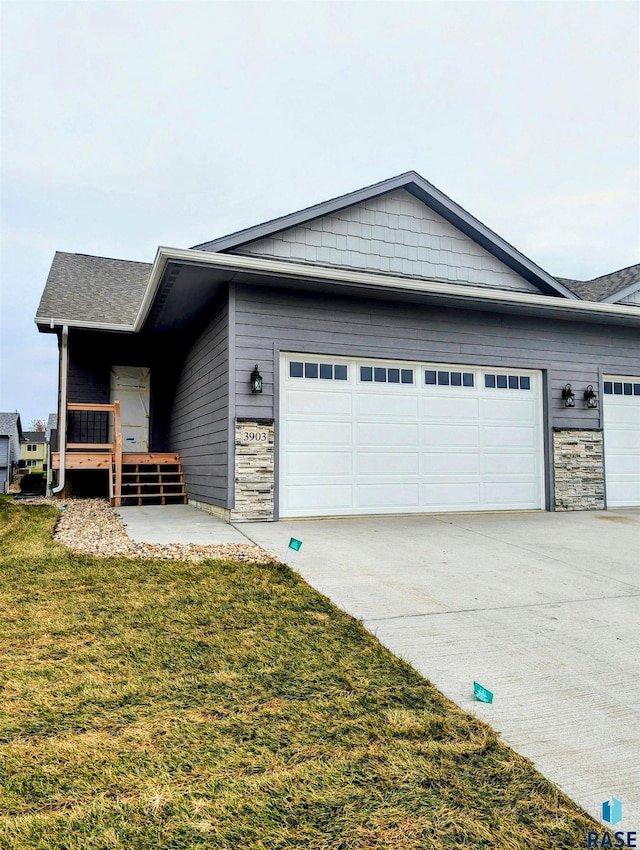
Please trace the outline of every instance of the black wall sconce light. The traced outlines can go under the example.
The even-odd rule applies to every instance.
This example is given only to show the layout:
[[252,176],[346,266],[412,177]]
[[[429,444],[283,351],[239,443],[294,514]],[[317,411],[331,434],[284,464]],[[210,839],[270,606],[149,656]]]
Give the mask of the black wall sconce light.
[[593,389],[593,385],[588,385],[584,392],[584,400],[585,398],[587,408],[597,408],[598,404],[597,396]]
[[262,393],[262,385],[263,379],[259,372],[257,363],[251,375],[251,389],[252,393]]
[[568,408],[575,407],[575,396],[569,383],[567,383],[562,391],[562,398],[564,401],[564,406]]

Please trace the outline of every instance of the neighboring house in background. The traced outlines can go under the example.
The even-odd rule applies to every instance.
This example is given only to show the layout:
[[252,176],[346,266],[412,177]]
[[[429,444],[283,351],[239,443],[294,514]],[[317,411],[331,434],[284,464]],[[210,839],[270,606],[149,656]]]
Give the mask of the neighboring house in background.
[[45,442],[51,445],[55,445],[57,435],[58,419],[58,415],[54,413],[50,413],[48,417],[45,429]]
[[558,278],[562,283],[575,292],[583,299],[608,303],[615,303],[640,306],[640,266],[636,265],[587,281],[580,281]]
[[46,461],[47,467],[46,478],[45,487],[46,485],[45,493],[49,497],[52,484],[52,453],[57,450],[57,438],[58,416],[52,413],[48,417],[45,430]]
[[62,377],[60,449],[52,464],[60,470],[59,487],[98,476],[115,503],[167,501],[173,493],[232,521],[291,517],[521,509],[599,509],[640,504],[640,307],[634,302],[640,265],[585,283],[555,279],[413,171],[344,196],[189,249],[159,248],[152,264],[57,252],[35,320],[41,332],[59,335]]
[[21,443],[23,435],[19,413],[0,413],[0,493],[6,492],[21,456]]
[[24,467],[42,469],[46,461],[46,454],[45,431],[23,431],[24,440],[21,444],[21,458],[24,462]]

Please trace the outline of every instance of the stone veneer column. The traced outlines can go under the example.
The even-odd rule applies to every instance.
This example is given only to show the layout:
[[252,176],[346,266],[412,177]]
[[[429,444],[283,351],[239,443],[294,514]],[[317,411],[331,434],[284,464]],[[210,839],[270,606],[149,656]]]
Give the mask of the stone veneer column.
[[604,510],[604,489],[603,440],[601,431],[577,429],[554,429],[553,438],[555,493],[555,510]]
[[[238,419],[235,425],[235,507],[230,513],[230,521],[266,521],[273,520],[274,514],[274,425],[273,420],[248,420]],[[251,440],[249,436],[252,432],[261,436],[265,434],[265,439]]]

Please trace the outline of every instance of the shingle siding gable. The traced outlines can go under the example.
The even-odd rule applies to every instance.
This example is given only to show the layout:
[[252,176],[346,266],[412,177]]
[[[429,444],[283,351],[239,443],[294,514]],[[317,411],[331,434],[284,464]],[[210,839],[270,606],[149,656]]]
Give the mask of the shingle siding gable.
[[259,256],[380,272],[388,274],[538,293],[540,289],[524,279],[430,208],[404,189],[398,189],[356,205],[231,250],[233,254]]
[[618,303],[620,304],[640,306],[640,290],[635,291],[637,292],[632,293],[625,297],[620,299]]

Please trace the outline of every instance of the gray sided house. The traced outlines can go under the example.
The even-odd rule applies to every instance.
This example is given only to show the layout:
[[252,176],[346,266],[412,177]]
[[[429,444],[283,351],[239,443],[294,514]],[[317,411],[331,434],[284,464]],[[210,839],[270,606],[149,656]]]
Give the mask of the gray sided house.
[[58,334],[60,342],[60,426],[54,464],[60,489],[91,481],[118,504],[188,500],[230,520],[271,520],[294,517],[458,511],[598,509],[640,505],[640,265],[590,281],[555,279],[413,171],[347,195],[189,249],[160,248],[151,264],[56,253],[36,319],[40,331]]
[[23,434],[19,413],[0,413],[0,493],[6,493],[11,480],[12,475],[21,457],[21,443],[23,439]]

